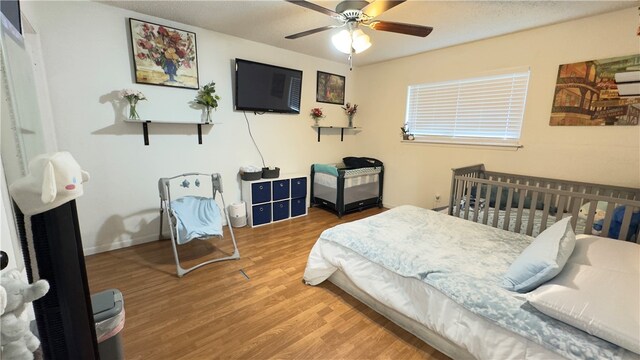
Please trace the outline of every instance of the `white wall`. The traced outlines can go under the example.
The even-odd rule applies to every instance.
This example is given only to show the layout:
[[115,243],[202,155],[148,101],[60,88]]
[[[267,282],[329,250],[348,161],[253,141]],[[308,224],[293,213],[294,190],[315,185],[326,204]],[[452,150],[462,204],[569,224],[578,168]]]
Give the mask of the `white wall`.
[[[347,100],[353,92],[351,75],[346,64],[331,62],[206,30],[151,17],[93,2],[24,2],[23,10],[40,36],[59,149],[71,152],[76,159],[92,175],[85,187],[85,195],[77,200],[85,253],[89,254],[156,239],[158,228],[158,178],[193,171],[222,173],[227,203],[240,200],[240,183],[237,175],[240,165],[261,165],[260,158],[249,137],[243,113],[233,111],[232,82],[232,62],[235,57],[304,70],[301,115],[247,115],[255,138],[268,165],[281,167],[281,172],[308,174],[310,165],[315,162],[336,162],[348,153],[351,139],[340,143],[339,134],[324,135],[318,144],[308,112],[312,107],[321,106],[327,115],[325,122],[342,126],[346,119],[339,106],[315,103],[316,70],[347,75]],[[195,126],[177,125],[150,125],[150,146],[143,146],[141,125],[123,123],[127,109],[124,102],[117,100],[117,91],[126,88],[134,88],[142,91],[150,101],[138,103],[138,111],[143,119],[170,121],[199,121],[202,111],[191,108],[189,103],[197,93],[193,90],[134,84],[127,23],[129,17],[155,22],[197,33],[198,66],[201,85],[214,80],[222,102],[213,116],[214,122],[222,122],[204,130],[203,145],[198,145]]]
[[[92,2],[25,2],[23,8],[40,36],[59,149],[71,151],[92,177],[78,203],[85,253],[91,253],[156,239],[158,223],[157,178],[188,171],[222,172],[228,204],[241,198],[237,175],[238,166],[261,163],[248,135],[243,115],[232,110],[232,58],[242,58],[304,70],[302,115],[248,115],[254,134],[268,165],[280,166],[284,172],[307,173],[311,163],[336,161],[347,155],[365,155],[379,158],[385,162],[385,205],[392,206],[408,203],[428,207],[434,206],[434,194],[442,194],[441,206],[449,194],[450,168],[482,162],[490,169],[542,176],[640,187],[640,126],[601,128],[548,126],[558,64],[638,53],[640,43],[635,34],[637,15],[635,8],[462,45],[356,69],[351,74],[345,64],[327,61],[225,35]],[[407,85],[466,77],[515,66],[530,66],[532,72],[520,150],[400,143],[400,127],[404,121]],[[150,126],[150,146],[143,147],[141,129],[136,125],[123,123],[127,107],[116,99],[116,92],[124,88],[137,88],[151,100],[139,103],[138,111],[144,119],[172,121],[197,121],[201,113],[188,106],[196,91],[137,84],[133,82],[128,28],[128,16],[197,32],[200,82],[215,81],[223,101],[213,120],[223,122],[204,132],[204,145],[197,145],[195,129],[181,125]],[[320,106],[327,112],[326,124],[345,125],[346,119],[337,105],[315,103],[316,70],[347,75],[347,99],[360,105],[355,124],[364,130],[340,143],[339,134],[324,135],[318,144],[307,113],[311,107]]]
[[[552,127],[548,126],[558,67],[561,64],[626,55],[637,54],[640,49],[640,37],[636,36],[637,23],[637,9],[633,7],[625,10],[471,43],[355,69],[356,92],[360,100],[359,117],[365,120],[366,129],[354,140],[359,151],[384,160],[386,169],[384,203],[388,206],[407,204],[429,207],[435,206],[434,194],[442,194],[440,205],[444,205],[448,198],[452,167],[484,163],[489,170],[509,172],[580,181],[640,187],[640,126],[600,127]],[[521,142],[524,148],[519,151],[479,147],[409,143],[401,143],[400,127],[404,124],[407,85],[471,77],[492,71],[517,66],[530,66],[531,75]]]

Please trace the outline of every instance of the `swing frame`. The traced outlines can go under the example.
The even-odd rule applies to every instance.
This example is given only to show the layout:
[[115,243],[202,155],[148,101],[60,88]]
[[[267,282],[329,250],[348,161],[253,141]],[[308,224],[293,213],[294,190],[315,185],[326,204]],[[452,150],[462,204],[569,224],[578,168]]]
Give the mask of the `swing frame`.
[[[160,217],[159,240],[163,239],[162,233],[163,225],[163,213],[166,214],[167,221],[169,225],[172,246],[174,257],[176,264],[176,273],[179,278],[186,274],[205,265],[222,261],[229,260],[239,259],[240,256],[232,226],[226,209],[226,205],[223,194],[221,174],[217,173],[208,174],[195,172],[193,173],[185,173],[171,177],[159,178],[158,185],[160,200]],[[177,230],[177,225],[171,207],[171,181],[176,179],[183,178],[188,181],[191,177],[201,177],[203,176],[211,179],[212,199],[216,200],[216,195],[219,194],[223,205],[221,210],[227,223],[234,249],[233,254],[221,258],[217,258],[205,261],[188,268],[182,268],[180,261],[177,246],[178,235]],[[223,235],[210,235],[213,236],[223,237]]]

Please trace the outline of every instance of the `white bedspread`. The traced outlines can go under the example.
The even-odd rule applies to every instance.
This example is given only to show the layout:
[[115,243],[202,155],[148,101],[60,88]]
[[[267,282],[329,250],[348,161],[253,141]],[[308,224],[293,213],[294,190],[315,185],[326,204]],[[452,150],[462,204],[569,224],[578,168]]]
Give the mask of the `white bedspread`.
[[[505,359],[509,358],[542,359],[564,357],[578,359],[586,358],[635,359],[639,356],[541,314],[505,290],[493,285],[517,255],[531,240],[529,236],[516,234],[410,206],[402,206],[376,216],[332,228],[323,233],[311,252],[304,277],[308,283],[314,285],[323,281],[337,269],[341,269],[357,286],[377,300],[439,333],[479,358],[488,359]],[[507,241],[512,241],[514,246],[504,247]]]

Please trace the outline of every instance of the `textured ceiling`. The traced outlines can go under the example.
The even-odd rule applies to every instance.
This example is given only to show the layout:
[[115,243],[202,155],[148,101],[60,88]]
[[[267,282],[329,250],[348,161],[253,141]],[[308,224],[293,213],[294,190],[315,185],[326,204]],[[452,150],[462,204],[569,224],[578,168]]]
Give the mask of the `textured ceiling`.
[[[362,29],[371,36],[372,47],[360,54],[354,55],[354,66],[360,66],[519,31],[626,8],[638,6],[640,1],[428,1],[410,0],[391,9],[376,19],[432,26],[435,30],[425,38],[372,30],[367,28]],[[283,1],[137,1],[101,1],[106,4],[135,11],[141,13],[195,26],[238,37],[318,57],[346,63],[346,56],[333,48],[330,37],[340,29],[321,32],[294,40],[286,40],[284,36],[323,26],[337,24],[335,20],[326,15]],[[311,1],[327,8],[334,9],[339,1]]]

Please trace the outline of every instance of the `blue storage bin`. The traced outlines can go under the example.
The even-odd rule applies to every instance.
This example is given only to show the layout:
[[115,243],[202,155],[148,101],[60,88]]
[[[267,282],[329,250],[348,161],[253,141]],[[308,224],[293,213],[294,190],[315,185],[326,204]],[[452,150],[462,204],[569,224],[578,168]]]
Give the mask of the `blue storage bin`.
[[267,181],[268,182],[260,182],[251,184],[251,187],[253,203],[260,203],[267,202],[271,201],[271,182]]
[[291,179],[291,197],[293,198],[306,197],[307,191],[307,178],[305,177],[300,177],[302,178],[297,178]]
[[290,184],[288,179],[284,180],[281,180],[273,181],[273,199],[274,201],[289,198],[289,192]]
[[253,226],[257,225],[264,224],[271,222],[271,203],[266,203],[268,204],[256,205],[252,207],[252,212]]
[[302,215],[306,214],[306,197],[302,197],[300,198],[296,198],[291,200],[291,217],[299,216]]
[[289,218],[289,200],[283,200],[285,201],[281,201],[275,202],[273,204],[273,219],[274,221],[281,220]]

